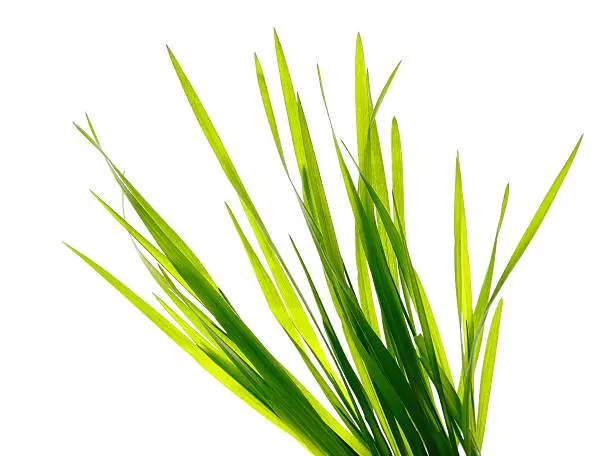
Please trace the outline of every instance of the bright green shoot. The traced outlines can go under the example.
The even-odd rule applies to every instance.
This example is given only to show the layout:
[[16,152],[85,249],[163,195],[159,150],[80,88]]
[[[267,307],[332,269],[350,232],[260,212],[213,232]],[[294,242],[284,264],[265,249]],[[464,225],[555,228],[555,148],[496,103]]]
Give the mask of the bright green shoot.
[[[509,197],[509,186],[504,193],[488,266],[479,290],[474,289],[468,249],[468,236],[460,164],[457,156],[454,204],[455,278],[462,364],[460,376],[454,379],[432,309],[406,242],[405,198],[402,149],[399,126],[395,117],[387,131],[391,138],[391,170],[385,169],[376,115],[399,67],[395,68],[377,97],[372,93],[361,38],[357,38],[355,61],[355,108],[357,149],[355,159],[335,133],[325,97],[323,78],[318,71],[323,105],[330,124],[330,149],[335,151],[355,222],[356,265],[347,265],[341,251],[302,104],[293,85],[281,43],[275,33],[274,40],[285,109],[274,111],[261,62],[255,55],[255,73],[274,145],[290,182],[319,257],[319,265],[306,265],[295,242],[293,246],[302,269],[291,272],[271,237],[198,95],[171,50],[169,56],[195,117],[241,203],[257,245],[251,243],[228,205],[228,212],[270,309],[327,399],[322,402],[272,355],[240,316],[193,251],[161,217],[106,154],[88,116],[86,128],[75,126],[103,156],[123,194],[148,232],[140,232],[122,215],[94,194],[103,207],[128,232],[143,263],[160,289],[150,304],[86,255],[69,247],[220,382],[315,455],[412,455],[416,456],[479,455],[483,446],[502,312],[501,289],[542,223],[574,160],[582,138],[577,143],[495,283],[494,279],[497,245]],[[287,152],[292,149],[299,171],[297,180],[292,180]],[[292,142],[282,142],[277,124],[287,121]],[[312,268],[322,268],[327,284],[316,284],[311,276]],[[308,293],[298,287],[298,276],[308,284]],[[333,324],[332,311],[342,324]],[[352,166],[359,179],[351,177]]]

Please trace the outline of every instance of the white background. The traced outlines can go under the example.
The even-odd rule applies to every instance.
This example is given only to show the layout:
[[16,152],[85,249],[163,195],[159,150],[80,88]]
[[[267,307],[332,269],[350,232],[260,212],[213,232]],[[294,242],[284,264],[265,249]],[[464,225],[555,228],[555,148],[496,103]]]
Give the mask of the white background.
[[[189,242],[238,309],[275,354],[301,375],[305,371],[267,309],[222,202],[237,202],[189,110],[163,46],[169,43],[199,92],[271,232],[294,266],[286,234],[293,233],[316,268],[307,235],[276,155],[257,91],[252,52],[260,53],[279,116],[282,108],[271,30],[276,25],[311,125],[327,186],[346,257],[352,257],[352,228],[317,85],[315,63],[321,63],[335,126],[350,147],[355,145],[352,76],[355,35],[362,32],[374,89],[378,91],[398,59],[404,62],[379,117],[383,145],[388,151],[390,115],[398,114],[405,149],[409,241],[456,368],[458,346],[453,278],[452,196],[455,152],[461,151],[474,281],[481,283],[505,182],[512,190],[498,258],[506,261],[539,202],[580,135],[586,133],[582,150],[544,225],[502,294],[506,301],[484,455],[608,455],[612,404],[610,362],[611,192],[612,114],[612,30],[606,1],[425,2],[291,1],[3,2],[0,8],[0,240],[0,454],[8,456],[79,455],[299,455],[305,450],[226,391],[61,244],[64,239],[89,254],[147,297],[154,288],[121,230],[87,192],[91,187],[117,207],[120,195],[101,159],[70,123],[83,122],[85,109],[92,117],[105,148],[158,209]],[[287,125],[281,120],[281,135],[288,140]]]

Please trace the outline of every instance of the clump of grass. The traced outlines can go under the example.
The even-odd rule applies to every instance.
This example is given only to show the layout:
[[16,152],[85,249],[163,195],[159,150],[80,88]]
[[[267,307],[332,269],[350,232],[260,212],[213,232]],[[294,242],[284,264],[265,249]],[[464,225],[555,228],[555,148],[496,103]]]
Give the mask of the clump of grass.
[[[355,93],[357,148],[355,159],[336,135],[328,110],[320,71],[320,89],[331,130],[330,147],[335,150],[355,222],[356,284],[341,253],[302,104],[294,88],[281,44],[275,33],[276,56],[294,154],[300,178],[292,181],[263,70],[255,55],[255,70],[263,104],[275,145],[312,238],[326,281],[326,287],[316,286],[295,242],[293,246],[302,270],[290,271],[266,228],[204,106],[170,48],[168,53],[195,117],[239,199],[258,244],[259,253],[249,240],[228,205],[228,210],[269,307],[328,400],[323,404],[271,354],[240,316],[191,249],[162,218],[105,153],[88,116],[88,129],[75,126],[103,156],[122,192],[148,231],[148,236],[134,228],[124,217],[95,194],[96,199],[129,234],[143,263],[164,294],[153,296],[159,305],[153,306],[80,251],[69,247],[220,382],[315,455],[480,455],[483,441],[503,305],[501,289],[537,231],[569,171],[580,144],[581,137],[550,188],[498,279],[493,281],[497,244],[509,196],[509,186],[505,188],[488,267],[477,294],[473,293],[459,156],[456,162],[454,218],[456,291],[462,365],[459,378],[453,378],[436,320],[406,243],[402,148],[397,120],[391,123],[391,179],[384,166],[376,114],[400,65],[394,69],[377,98],[372,95],[361,39],[357,38],[355,61]],[[307,299],[294,277],[304,275],[313,299]],[[335,312],[341,324],[333,324],[329,312]],[[357,169],[357,182],[350,176],[349,167]],[[475,372],[484,346],[481,372]],[[164,308],[166,317],[155,308]]]

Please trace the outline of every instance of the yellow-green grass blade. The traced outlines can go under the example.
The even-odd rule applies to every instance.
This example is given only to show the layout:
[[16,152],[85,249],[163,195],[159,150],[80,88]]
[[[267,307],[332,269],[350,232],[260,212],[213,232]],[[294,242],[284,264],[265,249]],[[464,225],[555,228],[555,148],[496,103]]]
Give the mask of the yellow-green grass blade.
[[92,123],[87,113],[85,113],[86,119],[94,141],[95,141],[95,143],[99,145],[101,143],[100,142],[94,128]]
[[492,319],[484,355],[481,376],[479,396],[476,436],[479,446],[482,447],[485,431],[490,396],[497,348],[501,318],[503,307],[503,300],[500,301]]
[[255,53],[254,59],[255,59],[256,72],[259,88],[267,119],[270,127],[274,142],[278,152],[284,168],[288,173],[288,170],[280,137],[277,124],[272,105],[265,76],[260,61]]
[[[456,163],[455,186],[454,221],[455,253],[455,279],[456,293],[461,330],[470,325],[473,311],[472,306],[472,296],[470,270],[467,235],[467,230],[460,164],[459,157],[457,154]],[[463,334],[463,344],[465,348],[467,341],[467,334]]]
[[499,218],[497,226],[489,263],[477,302],[474,314],[474,321],[479,322],[486,306],[488,302],[492,284],[498,241],[506,210],[509,196],[510,188],[509,183],[505,189]]
[[395,222],[396,226],[401,233],[406,237],[405,216],[405,204],[403,158],[401,139],[397,120],[394,116],[392,121],[391,138],[392,162],[392,199],[397,210]]
[[581,136],[575,146],[544,198],[510,258],[506,267],[502,273],[494,290],[489,300],[489,305],[492,303],[510,274],[524,253],[542,223],[552,204],[571,167],[582,142],[583,136]]
[[326,370],[331,373],[333,370],[304,308],[301,303],[298,295],[298,291],[294,288],[293,281],[275,247],[264,229],[248,211],[245,211],[249,221],[272,273],[277,285],[294,325],[304,340],[317,356]]
[[279,37],[275,31],[274,35],[280,80],[285,102],[285,106],[293,142],[301,180],[303,197],[307,207],[311,210],[315,220],[324,234],[326,243],[335,266],[340,269],[341,257],[331,216],[326,197],[306,119],[300,99],[296,94],[291,78],[289,69]]
[[427,323],[427,327],[436,355],[436,359],[439,367],[444,377],[448,378],[452,385],[452,374],[442,339],[430,304],[421,281],[415,270],[414,272],[415,280],[418,288],[417,292],[421,300],[423,313],[425,317],[421,322],[421,324]]
[[171,323],[166,319],[156,310],[111,274],[88,257],[70,245],[65,244],[70,250],[78,256],[100,275],[105,279],[125,297],[178,345],[182,348],[188,351],[193,344],[188,338]]
[[342,262],[334,228],[323,185],[303,109],[301,102],[294,89],[287,61],[278,35],[275,29],[274,36],[278,67],[288,120],[302,184],[302,194],[307,207],[311,210],[315,220],[324,234],[326,243],[335,266],[339,269]]
[[306,167],[306,159],[304,153],[298,109],[297,98],[281,43],[278,37],[276,30],[274,30],[274,36],[276,53],[279,73],[281,84],[289,126],[298,168],[301,174],[303,168]]
[[278,291],[275,286],[258,257],[228,205],[226,205],[229,215],[240,238],[263,294],[274,316],[293,341],[301,348],[303,348],[302,339],[293,322]]
[[168,53],[174,68],[188,101],[201,128],[228,179],[238,194],[241,201],[255,217],[258,217],[257,212],[236,169],[231,160],[224,145],[215,128],[209,116],[196,92],[170,48],[168,48]]
[[[369,115],[368,129],[366,139],[367,143],[367,147],[371,155],[372,171],[371,181],[372,185],[380,199],[389,208],[389,200],[386,174],[382,156],[382,152],[376,118],[376,113],[372,104],[372,97],[369,76],[367,76],[366,80],[368,97]],[[381,237],[384,237],[384,230],[381,231]],[[382,102],[382,98],[378,102]]]
[[371,127],[377,114],[392,83],[399,69],[402,62],[400,60],[394,68],[394,69],[388,78],[381,92],[378,97],[373,109],[370,115],[371,119],[370,121]]
[[[300,301],[301,294],[297,288],[293,279],[286,269],[282,259],[271,242],[266,237],[262,228],[252,219],[247,211],[247,217],[251,223],[251,225],[277,284],[278,288],[290,314],[293,324],[296,328],[306,344],[313,353],[326,373],[333,378],[336,383],[340,382],[329,361],[329,360],[322,347],[321,341],[325,342],[324,338],[319,340],[304,310],[307,306],[305,301],[302,297],[303,307]],[[316,322],[313,317],[312,320],[316,327]]]
[[341,271],[342,265],[342,261],[332,218],[314,150],[306,119],[300,99],[298,97],[298,111],[307,167],[302,174],[303,183],[312,202],[308,207],[314,216],[320,231],[322,234],[326,249],[337,270]]
[[[472,301],[471,279],[468,248],[466,220],[459,155],[457,154],[456,163],[455,184],[454,227],[455,246],[454,250],[455,266],[455,281],[459,320],[462,338],[463,365],[469,365],[470,351],[472,347],[471,330],[473,310]],[[472,376],[468,373],[465,384],[460,385],[459,394],[462,398],[462,410],[463,428],[466,440],[471,440],[472,436],[474,420],[473,393],[473,385]],[[466,456],[472,456],[472,452],[469,448]]]

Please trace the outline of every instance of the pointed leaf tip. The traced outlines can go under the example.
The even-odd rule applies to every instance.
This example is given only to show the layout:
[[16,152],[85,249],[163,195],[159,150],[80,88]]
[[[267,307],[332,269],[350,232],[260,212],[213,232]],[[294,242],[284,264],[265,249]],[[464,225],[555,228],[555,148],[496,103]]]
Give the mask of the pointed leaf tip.
[[176,61],[176,59],[173,52],[169,46],[167,44],[166,47],[168,54],[170,57],[172,61]]

